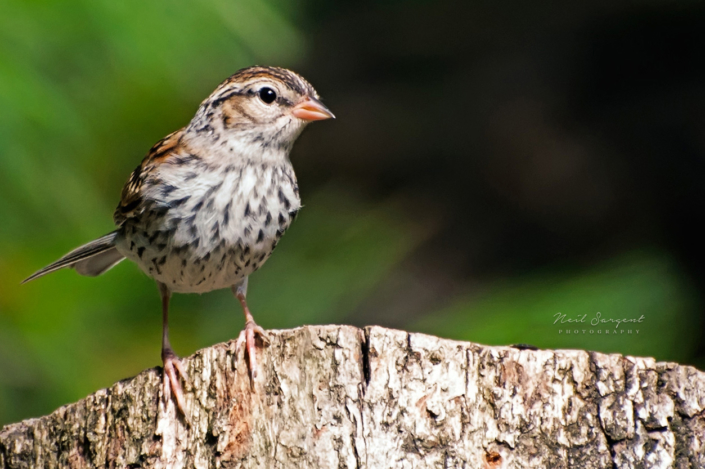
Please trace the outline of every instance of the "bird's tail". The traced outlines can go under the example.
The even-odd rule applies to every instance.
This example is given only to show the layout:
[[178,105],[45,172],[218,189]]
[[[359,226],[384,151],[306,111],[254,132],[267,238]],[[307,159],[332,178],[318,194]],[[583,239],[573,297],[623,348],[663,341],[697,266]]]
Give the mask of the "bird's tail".
[[125,258],[115,249],[115,242],[117,235],[117,231],[115,231],[88,243],[70,252],[55,262],[36,272],[22,282],[23,284],[42,276],[65,267],[74,267],[79,274],[87,276],[98,276],[105,272]]

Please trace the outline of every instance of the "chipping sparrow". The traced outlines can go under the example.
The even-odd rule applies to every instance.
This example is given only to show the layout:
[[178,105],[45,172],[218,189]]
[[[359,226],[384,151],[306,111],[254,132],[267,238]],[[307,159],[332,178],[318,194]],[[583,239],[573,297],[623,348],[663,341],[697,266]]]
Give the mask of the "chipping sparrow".
[[222,83],[201,105],[188,126],[169,135],[155,145],[132,174],[123,189],[120,202],[114,214],[117,230],[72,251],[29,277],[26,282],[64,267],[73,267],[80,275],[98,276],[126,258],[134,262],[148,275],[156,280],[161,294],[163,317],[162,358],[164,367],[163,392],[165,404],[173,391],[178,408],[185,414],[184,398],[179,380],[185,373],[168,340],[168,307],[171,293],[201,293],[229,287],[243,306],[246,324],[238,339],[238,347],[245,343],[252,386],[257,375],[255,333],[266,341],[265,331],[256,324],[246,304],[248,277],[266,261],[301,207],[296,178],[288,156],[293,144],[305,126],[312,121],[333,118],[333,114],[319,101],[317,93],[305,79],[288,70],[271,67],[250,67],[239,71]]

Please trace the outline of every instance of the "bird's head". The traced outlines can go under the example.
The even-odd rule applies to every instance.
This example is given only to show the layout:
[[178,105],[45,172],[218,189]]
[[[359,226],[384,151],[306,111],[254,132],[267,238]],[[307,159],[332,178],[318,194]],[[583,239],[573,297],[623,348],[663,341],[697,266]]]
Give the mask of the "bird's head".
[[305,126],[312,121],[334,118],[333,114],[322,104],[316,91],[303,77],[289,70],[280,68],[255,66],[240,70],[225,81],[204,101],[186,131],[190,140],[223,148],[250,158],[273,156],[280,154],[287,155],[295,141]]

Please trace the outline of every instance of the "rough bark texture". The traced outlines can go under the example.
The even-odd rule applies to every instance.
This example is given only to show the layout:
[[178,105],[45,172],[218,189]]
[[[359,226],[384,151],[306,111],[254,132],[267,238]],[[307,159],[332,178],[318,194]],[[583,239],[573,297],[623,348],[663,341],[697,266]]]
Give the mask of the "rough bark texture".
[[552,468],[705,467],[705,374],[691,367],[639,358],[571,350],[521,350],[509,347],[490,347],[375,327],[362,330],[347,326],[317,326],[270,332],[271,344],[260,351],[260,373],[252,393],[243,355],[232,342],[202,350],[184,361],[189,377],[187,392],[189,423],[177,415],[173,402],[161,403],[161,369],[151,369],[44,417],[9,425],[0,431],[0,468],[61,467],[199,468],[214,467],[273,468],[488,468],[545,467]]

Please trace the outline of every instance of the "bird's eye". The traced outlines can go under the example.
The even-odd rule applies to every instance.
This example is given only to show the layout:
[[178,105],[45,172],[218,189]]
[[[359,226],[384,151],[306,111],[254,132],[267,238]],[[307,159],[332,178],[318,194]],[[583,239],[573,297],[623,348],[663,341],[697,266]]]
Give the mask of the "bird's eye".
[[259,96],[262,101],[267,104],[271,104],[272,103],[276,100],[277,96],[276,92],[272,89],[268,87],[264,87],[259,90]]

